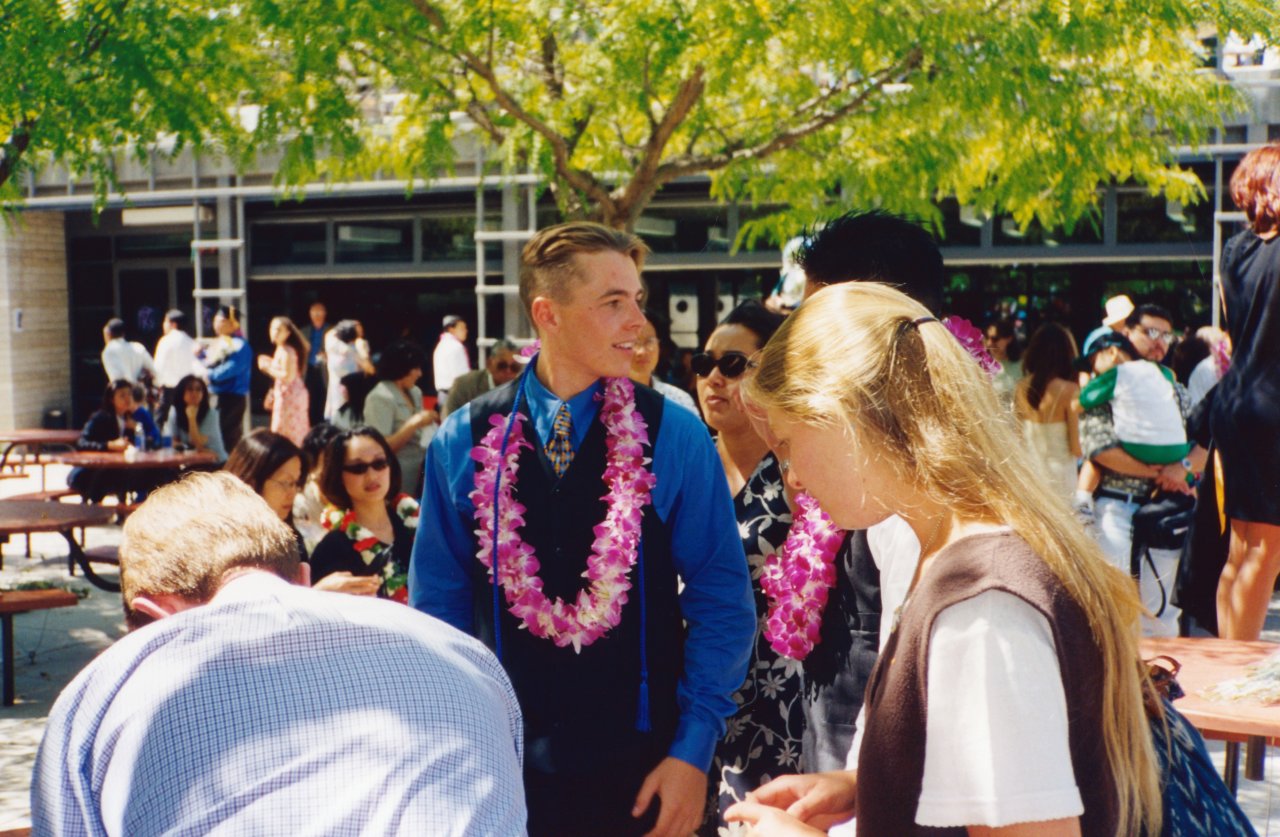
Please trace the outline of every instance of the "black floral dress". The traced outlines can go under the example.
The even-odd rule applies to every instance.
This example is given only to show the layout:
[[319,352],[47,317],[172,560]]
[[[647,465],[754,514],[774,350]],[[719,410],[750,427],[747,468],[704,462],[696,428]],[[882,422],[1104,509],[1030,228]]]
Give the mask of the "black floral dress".
[[756,640],[745,683],[733,694],[739,709],[728,719],[725,737],[717,745],[710,773],[708,814],[700,835],[728,835],[748,830],[743,824],[725,824],[722,812],[750,792],[776,776],[799,772],[805,722],[802,705],[802,664],[774,653],[763,633],[768,603],[758,583],[766,558],[783,547],[792,519],[786,501],[781,470],[773,453],[768,453],[734,499],[736,517],[752,577],[758,618]]

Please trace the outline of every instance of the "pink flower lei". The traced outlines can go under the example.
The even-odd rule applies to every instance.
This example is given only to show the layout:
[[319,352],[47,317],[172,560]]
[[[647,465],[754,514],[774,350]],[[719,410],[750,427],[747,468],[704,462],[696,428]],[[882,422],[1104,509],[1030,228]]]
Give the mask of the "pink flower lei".
[[781,655],[802,661],[820,640],[820,630],[829,590],[835,583],[834,558],[843,539],[843,531],[837,528],[812,497],[800,492],[795,498],[797,508],[793,522],[781,550],[767,557],[759,582],[767,597],[768,609],[764,633],[774,651]]
[[[526,508],[514,499],[520,452],[532,448],[521,427],[526,418],[516,411],[510,439],[503,453],[502,442],[508,416],[495,415],[490,418],[491,428],[470,456],[480,464],[470,498],[474,504],[479,544],[478,560],[493,574],[492,556],[495,524],[498,530],[498,576],[510,612],[536,637],[551,639],[559,648],[572,645],[576,652],[598,640],[619,623],[631,584],[628,574],[637,561],[643,510],[657,479],[647,469],[643,451],[649,440],[646,423],[635,407],[633,383],[624,377],[605,381],[600,416],[607,432],[607,458],[603,478],[607,488],[604,498],[607,508],[604,520],[593,528],[595,538],[584,575],[590,581],[572,604],[545,596],[534,549],[519,536]],[[495,481],[501,476],[495,509]]]

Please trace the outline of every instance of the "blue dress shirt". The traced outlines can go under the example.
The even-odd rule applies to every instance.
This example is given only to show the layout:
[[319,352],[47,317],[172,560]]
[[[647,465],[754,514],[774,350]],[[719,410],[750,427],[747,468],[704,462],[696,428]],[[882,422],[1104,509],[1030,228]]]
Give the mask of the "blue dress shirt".
[[[707,771],[714,748],[736,706],[731,695],[743,683],[755,633],[756,617],[748,568],[722,465],[704,424],[686,409],[665,409],[653,449],[652,471],[658,478],[650,499],[658,515],[669,527],[673,560],[684,586],[679,599],[687,630],[684,667],[676,692],[681,717],[668,754]],[[422,512],[409,575],[411,605],[473,634],[472,562],[477,561],[473,532],[477,525],[469,495],[474,487],[475,464],[471,457],[470,405],[465,405],[447,419],[427,450]],[[578,450],[599,408],[600,382],[563,402],[531,374],[526,374],[525,395],[538,445],[550,438],[555,415],[562,403],[568,403],[572,420],[572,444]]]

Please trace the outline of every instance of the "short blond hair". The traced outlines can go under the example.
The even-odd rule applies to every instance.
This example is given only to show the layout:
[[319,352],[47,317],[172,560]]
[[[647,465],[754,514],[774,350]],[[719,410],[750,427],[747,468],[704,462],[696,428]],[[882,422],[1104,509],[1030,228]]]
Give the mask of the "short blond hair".
[[1114,776],[1120,835],[1158,832],[1162,813],[1156,759],[1142,701],[1144,676],[1139,664],[1138,629],[1141,606],[1133,580],[1108,563],[1097,545],[1050,488],[1017,436],[1011,419],[1005,419],[991,381],[944,325],[934,320],[926,308],[893,288],[868,281],[829,286],[808,299],[779,329],[761,352],[757,373],[744,384],[744,396],[753,408],[776,411],[794,421],[845,431],[852,445],[861,441],[888,455],[903,477],[937,503],[971,519],[1000,521],[1014,530],[1043,560],[1087,617],[1103,661],[1103,745]]
[[649,249],[641,239],[633,234],[591,222],[570,222],[546,228],[535,234],[522,250],[519,283],[519,295],[527,313],[532,321],[532,303],[536,297],[545,296],[560,301],[567,299],[571,284],[585,280],[574,267],[573,257],[580,253],[617,252],[631,259],[638,272],[642,271]]
[[297,576],[300,558],[293,532],[252,489],[231,474],[194,472],[153,492],[127,519],[119,552],[122,594],[126,611],[132,611],[132,602],[138,595],[175,595],[196,603],[207,602],[217,591],[226,572],[236,568],[254,568],[270,571],[292,582]]

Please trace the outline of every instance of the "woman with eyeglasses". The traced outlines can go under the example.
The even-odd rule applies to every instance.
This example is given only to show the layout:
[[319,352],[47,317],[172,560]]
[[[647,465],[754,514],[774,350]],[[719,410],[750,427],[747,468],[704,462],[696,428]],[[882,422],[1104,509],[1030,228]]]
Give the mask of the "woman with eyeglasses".
[[401,476],[399,463],[383,435],[372,427],[363,426],[341,432],[326,447],[324,468],[320,480],[321,490],[328,504],[322,515],[322,525],[329,531],[317,545],[311,557],[313,581],[321,581],[332,573],[347,572],[355,576],[379,580],[379,594],[403,601],[407,600],[406,579],[418,517],[418,501],[400,492]]
[[659,364],[664,342],[669,341],[669,328],[665,319],[657,312],[646,309],[644,313],[646,321],[635,341],[629,377],[636,383],[655,389],[669,401],[685,408],[696,414],[697,409],[692,398],[688,392],[655,376],[655,371]]
[[423,396],[417,384],[423,373],[427,358],[422,349],[410,343],[399,342],[386,347],[377,363],[378,382],[364,399],[363,423],[381,433],[396,456],[409,493],[418,497],[425,454],[424,430],[437,424],[439,420],[436,411],[423,409]]
[[[243,437],[233,450],[224,469],[252,488],[285,523],[293,530],[301,561],[306,564],[307,556],[303,538],[294,524],[292,513],[294,501],[303,482],[306,468],[306,457],[299,447],[286,437],[265,429],[258,429]],[[341,592],[372,594],[377,591],[378,583],[345,573],[329,575],[323,582],[314,584],[317,588]]]
[[[715,442],[734,501],[735,513],[753,579],[758,580],[767,557],[782,547],[790,527],[791,515],[779,461],[754,429],[737,394],[751,360],[785,319],[752,299],[734,308],[710,335],[702,352],[691,357],[699,401],[705,421],[715,433]],[[758,585],[754,589],[758,618],[757,636],[746,680],[733,697],[739,708],[728,721],[728,734],[717,744],[708,785],[711,800],[701,833],[712,835],[725,826],[723,812],[770,776],[799,770],[804,726],[801,665],[776,654],[763,634],[768,602]]]
[[218,411],[211,404],[207,385],[199,376],[187,375],[181,379],[176,388],[174,409],[170,410],[164,433],[177,445],[181,445],[196,451],[211,451],[216,455],[218,464],[226,462],[228,457],[222,437]]

